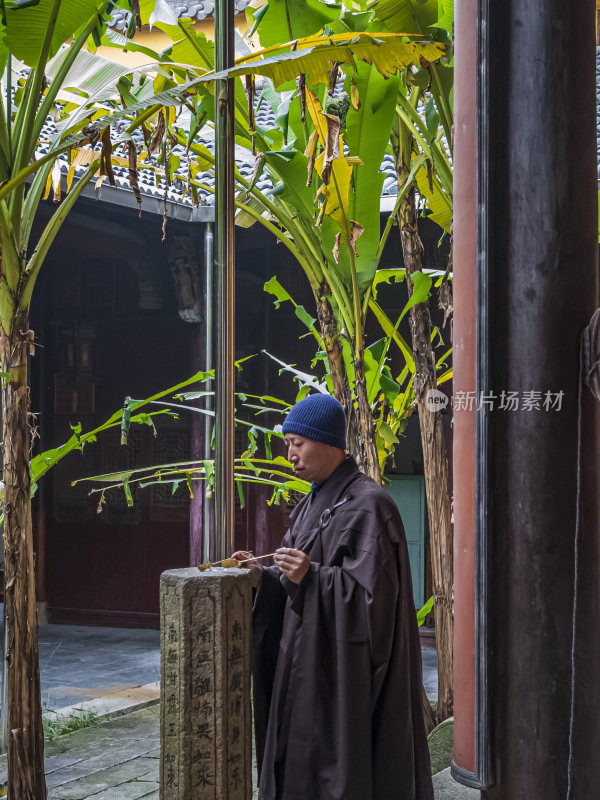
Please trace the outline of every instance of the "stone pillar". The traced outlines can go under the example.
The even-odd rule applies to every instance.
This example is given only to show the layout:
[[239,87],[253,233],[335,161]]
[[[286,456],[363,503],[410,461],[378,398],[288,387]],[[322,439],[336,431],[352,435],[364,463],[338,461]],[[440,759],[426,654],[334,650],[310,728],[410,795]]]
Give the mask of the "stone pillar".
[[[454,157],[453,280],[453,343],[454,395],[473,396],[476,388],[477,186],[477,127],[476,110],[477,32],[476,24],[478,0],[459,0],[455,7]],[[454,571],[454,777],[470,785],[481,785],[482,765],[476,744],[480,711],[476,701],[476,611],[477,607],[476,594],[475,483],[476,425],[474,405],[454,403],[453,415]]]
[[[497,400],[492,412],[488,404],[476,411],[487,432],[478,423],[477,544],[482,556],[478,580],[485,585],[485,616],[480,620],[487,633],[487,686],[480,687],[489,703],[490,759],[495,785],[483,792],[484,800],[585,800],[597,796],[600,783],[600,733],[597,694],[600,678],[597,643],[600,639],[600,547],[600,466],[597,449],[600,407],[586,388],[579,397],[579,339],[598,305],[597,148],[596,134],[595,7],[593,0],[512,0],[478,4],[482,52],[479,66],[478,151],[479,210],[478,275],[478,389]],[[501,404],[502,392],[512,392],[518,403]]]
[[160,800],[248,800],[252,794],[250,681],[250,644],[252,593],[252,577],[249,570],[214,568],[201,573],[195,568],[164,571],[160,585],[161,607],[161,739]]

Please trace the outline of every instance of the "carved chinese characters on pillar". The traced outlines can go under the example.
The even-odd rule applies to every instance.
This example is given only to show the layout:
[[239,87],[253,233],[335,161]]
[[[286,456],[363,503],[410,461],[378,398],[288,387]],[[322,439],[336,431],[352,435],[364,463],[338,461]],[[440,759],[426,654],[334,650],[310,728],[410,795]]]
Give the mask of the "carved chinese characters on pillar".
[[180,649],[181,635],[179,615],[172,613],[177,604],[176,590],[169,586],[164,594],[161,609],[161,644],[163,653],[162,674],[162,685],[163,689],[162,728],[163,749],[161,762],[162,782],[165,788],[165,800],[179,798],[180,755],[179,744],[179,719],[181,675],[181,656]]
[[203,800],[211,800],[216,797],[217,778],[216,773],[217,763],[216,740],[216,693],[217,687],[216,660],[216,639],[218,635],[215,617],[215,599],[210,589],[200,589],[198,593],[198,602],[191,604],[195,618],[190,621],[190,627],[194,632],[190,655],[191,656],[192,678],[190,682],[191,707],[190,722],[190,737],[192,752],[190,767],[191,773],[190,783],[194,791],[193,796]]
[[227,753],[228,800],[245,800],[249,768],[246,758],[245,736],[243,734],[249,726],[247,699],[249,695],[249,673],[245,656],[246,652],[248,631],[244,625],[246,614],[245,604],[247,600],[238,587],[234,586],[227,600],[227,660],[226,681],[229,704],[227,718],[227,735],[226,739]]

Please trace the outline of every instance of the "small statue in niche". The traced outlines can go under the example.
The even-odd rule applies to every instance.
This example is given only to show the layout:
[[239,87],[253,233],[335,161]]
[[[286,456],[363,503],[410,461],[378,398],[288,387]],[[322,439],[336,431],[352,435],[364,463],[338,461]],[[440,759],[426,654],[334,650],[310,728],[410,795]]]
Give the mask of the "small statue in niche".
[[198,258],[193,240],[189,237],[175,237],[175,245],[169,258],[170,267],[174,280],[179,315],[185,322],[196,323],[202,321],[202,293]]

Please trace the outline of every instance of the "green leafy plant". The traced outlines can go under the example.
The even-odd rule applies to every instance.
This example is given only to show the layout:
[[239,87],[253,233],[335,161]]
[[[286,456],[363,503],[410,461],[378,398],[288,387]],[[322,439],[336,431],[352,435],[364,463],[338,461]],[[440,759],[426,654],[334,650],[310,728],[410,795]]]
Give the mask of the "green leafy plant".
[[[318,2],[303,3],[303,13],[290,16],[287,2],[275,0],[251,13],[263,48],[238,60],[226,76],[235,78],[235,131],[237,144],[257,154],[254,176],[248,181],[236,170],[238,225],[262,224],[295,256],[313,291],[317,311],[313,327],[328,358],[332,389],[351,413],[351,445],[363,470],[380,480],[379,461],[372,431],[372,416],[366,393],[364,369],[364,330],[367,311],[372,308],[396,343],[402,338],[372,297],[372,285],[390,227],[380,236],[379,198],[384,175],[379,171],[395,116],[401,73],[426,59],[429,64],[445,55],[444,45],[388,30],[370,13],[358,14]],[[224,76],[207,70],[213,63],[209,44],[182,20],[177,27],[158,23],[175,41],[166,57],[181,60],[198,69],[198,76],[184,85],[191,93],[186,101],[192,112],[191,130],[169,123],[168,133],[187,148],[191,160],[189,186],[211,190],[195,181],[200,169],[213,158],[206,148],[194,142],[195,131],[215,117],[211,82]],[[277,123],[271,127],[261,127],[253,110],[257,76],[264,76],[259,103],[271,106]],[[260,191],[255,183],[263,172],[271,178],[272,190]],[[336,98],[335,86],[344,73],[348,99]],[[238,78],[244,76],[246,89]]]
[[434,606],[434,597],[430,597],[426,603],[421,607],[417,613],[417,624],[420,628],[423,625],[428,614],[430,613]]
[[61,736],[69,734],[82,729],[98,725],[101,719],[98,713],[91,710],[74,708],[74,713],[66,717],[58,717],[44,716],[43,721],[44,741],[52,741]]
[[[380,471],[383,475],[385,463],[393,455],[394,449],[405,429],[407,423],[415,408],[413,381],[410,366],[412,355],[398,333],[399,325],[413,306],[427,299],[433,278],[427,271],[415,276],[415,291],[402,310],[394,325],[389,321],[385,328],[389,334],[366,347],[364,352],[365,383],[367,400],[372,413],[375,441]],[[277,278],[274,277],[265,284],[265,290],[275,297],[274,303],[277,308],[287,301],[294,307],[294,311],[320,346],[321,339],[310,316],[302,306],[298,305]],[[404,269],[377,270],[372,290],[376,296],[378,286],[385,282],[399,282],[405,280],[406,273]],[[283,369],[303,379],[303,388],[295,400],[300,400],[311,388],[319,390],[323,386],[316,376],[301,373],[280,361]],[[399,340],[404,346],[405,365],[398,374],[393,376],[390,365],[392,344],[398,344]],[[437,383],[441,385],[452,377],[452,368],[446,365],[451,350],[447,350],[439,358],[436,367],[438,374]],[[327,371],[329,363],[324,350],[318,350],[313,361],[313,367],[321,361]],[[328,392],[334,391],[330,373],[326,371],[324,378]],[[351,359],[345,354],[347,371],[352,374],[353,366]],[[438,329],[433,329],[432,337],[440,336]]]
[[[446,44],[427,39],[429,30],[407,35],[405,30],[389,28],[373,11],[359,13],[314,1],[303,3],[302,12],[291,15],[287,0],[273,0],[249,11],[252,28],[260,36],[261,49],[239,59],[226,76],[234,78],[235,135],[237,144],[256,154],[255,174],[247,181],[236,168],[238,225],[263,224],[293,255],[309,281],[315,299],[316,316],[311,326],[328,358],[332,390],[351,413],[351,447],[362,469],[380,481],[380,465],[365,381],[365,320],[370,309],[406,359],[409,371],[415,372],[410,349],[374,298],[374,284],[392,222],[380,233],[379,199],[384,175],[379,171],[402,96],[405,80],[419,81],[425,63],[432,69],[446,54]],[[170,77],[160,82],[162,102],[171,107],[183,94],[191,125],[179,126],[174,111],[163,111],[165,137],[185,146],[189,158],[187,187],[194,200],[199,189],[212,192],[212,187],[198,180],[199,173],[215,164],[208,149],[194,140],[197,133],[214,119],[214,81],[226,75],[213,72],[213,45],[186,20],[174,25],[160,21],[156,23],[173,41],[157,58]],[[256,119],[254,99],[262,76],[259,102],[272,108],[276,124],[263,128]],[[429,146],[431,160],[421,162],[422,173],[431,173],[430,166],[442,150],[438,134]],[[256,185],[261,174],[269,175],[273,189],[260,191]],[[141,20],[145,22],[154,4],[140,3]],[[167,147],[161,157],[167,175],[172,160]],[[335,88],[343,78],[347,97],[337,98]],[[428,113],[429,132],[436,122]]]
[[[451,60],[421,65],[421,69],[406,76],[399,91],[391,142],[399,188],[393,222],[398,224],[410,294],[413,284],[412,277],[422,271],[422,247],[418,231],[419,204],[425,204],[431,211],[431,217],[447,235],[451,233],[452,211],[452,97],[453,75]],[[418,355],[413,382],[421,432],[426,490],[428,505],[433,589],[436,600],[434,611],[438,660],[438,701],[435,714],[428,717],[428,727],[453,714],[453,547],[452,514],[445,435],[440,412],[429,408],[427,402],[428,393],[437,387],[438,378],[432,342],[432,326],[428,303],[420,303],[411,312],[411,348]],[[376,16],[391,30],[401,23],[408,32],[417,33],[433,29],[437,38],[450,46],[453,3],[431,0],[415,3],[410,0],[379,0],[375,8]],[[446,273],[440,282],[438,298],[446,316],[451,311],[452,303],[448,279],[453,264],[451,254]]]
[[[0,71],[3,96],[0,110],[0,360],[2,408],[4,537],[6,578],[5,595],[9,625],[10,656],[8,660],[8,727],[11,732],[8,756],[9,796],[42,800],[46,797],[38,658],[33,540],[31,527],[28,410],[28,359],[35,349],[35,338],[29,324],[29,311],[35,285],[52,244],[73,206],[91,180],[114,182],[113,163],[128,165],[132,186],[137,193],[137,147],[132,137],[135,129],[156,125],[159,133],[152,138],[168,149],[160,132],[160,115],[164,106],[160,93],[164,85],[176,86],[168,71],[155,60],[148,68],[116,66],[84,48],[101,41],[113,0],[43,0],[5,3],[0,21]],[[52,194],[56,207],[36,240],[32,238],[33,223],[41,201]],[[123,123],[123,132],[111,138],[111,125]],[[47,465],[35,464],[33,481],[42,474]],[[66,177],[62,178],[61,157],[70,163]],[[76,166],[83,166],[81,177],[74,183]],[[68,448],[78,446],[78,430]],[[169,164],[163,165],[163,174],[168,174]]]
[[[214,417],[214,412],[189,403],[215,394],[209,387],[214,379],[214,370],[198,372],[186,380],[140,401],[127,396],[121,410],[115,412],[103,423],[90,431],[84,432],[80,423],[71,426],[73,433],[66,443],[36,455],[31,462],[32,486],[36,487],[39,480],[54,466],[71,453],[93,445],[104,432],[111,429],[121,430],[121,443],[126,445],[132,428],[138,425],[150,426],[157,435],[155,424],[164,414],[177,418],[184,412]],[[267,395],[262,396],[238,393],[235,400],[251,420],[236,417],[236,424],[247,430],[247,449],[235,461],[235,477],[243,500],[242,483],[260,483],[274,487],[271,503],[281,498],[287,500],[291,491],[308,492],[311,484],[294,476],[291,463],[281,456],[273,456],[272,439],[284,439],[280,429],[285,415],[293,403]],[[84,482],[100,485],[91,489],[90,494],[100,494],[98,513],[102,510],[105,500],[105,493],[115,489],[123,490],[128,505],[133,505],[132,486],[139,485],[143,488],[158,483],[171,486],[174,493],[182,483],[186,485],[192,497],[203,480],[206,493],[211,494],[214,487],[214,460],[207,459],[146,466],[133,469],[88,477],[73,481],[73,485]],[[276,415],[277,423],[260,425],[256,419],[266,414]],[[260,445],[265,453],[263,458],[256,456]],[[236,362],[238,370],[247,358]]]
[[[271,503],[282,497],[287,500],[291,491],[307,492],[310,484],[296,478],[287,460],[281,456],[273,457],[271,443],[273,438],[283,438],[280,429],[285,415],[293,403],[298,401],[311,391],[331,391],[331,377],[327,370],[322,378],[298,369],[263,350],[264,355],[277,363],[281,373],[288,373],[298,385],[296,396],[290,402],[272,396],[237,393],[236,398],[239,408],[255,419],[236,418],[236,424],[247,429],[248,447],[235,461],[234,475],[242,503],[244,498],[243,484],[258,483],[274,487]],[[411,373],[406,366],[395,380],[386,361],[392,338],[388,336],[365,349],[365,356],[368,399],[375,412],[376,439],[382,466],[392,452],[414,407]],[[95,441],[98,434],[107,429],[120,426],[124,444],[132,422],[154,426],[154,415],[165,413],[178,415],[182,411],[213,416],[212,412],[189,403],[213,394],[210,388],[190,389],[195,383],[210,384],[214,378],[214,371],[199,372],[186,381],[143,400],[126,399],[123,410],[114,414],[101,426],[83,435],[79,429],[65,445],[37,456],[33,465],[37,470],[43,465],[49,467],[80,444]],[[212,460],[192,461],[138,467],[127,471],[85,477],[73,483],[91,482],[98,485],[91,489],[91,494],[100,493],[99,509],[104,505],[107,492],[122,488],[129,506],[134,504],[130,486],[137,485],[143,488],[160,483],[171,485],[174,492],[185,481],[192,497],[196,490],[195,484],[203,480],[209,493],[214,485],[214,464]],[[431,276],[415,276],[419,288],[399,315],[396,328],[421,295],[425,296],[431,284]],[[275,296],[275,303],[290,302],[297,312],[301,308],[274,277],[264,286]],[[297,315],[320,344],[320,338],[313,325],[313,320],[303,311]],[[317,351],[312,366],[329,365],[325,353]],[[255,418],[266,415],[275,416],[276,424],[259,425]],[[446,368],[438,381],[443,382],[451,376],[451,370]],[[265,457],[257,457],[260,436]],[[153,411],[154,406],[161,406],[161,411]],[[442,356],[439,369],[444,369]]]

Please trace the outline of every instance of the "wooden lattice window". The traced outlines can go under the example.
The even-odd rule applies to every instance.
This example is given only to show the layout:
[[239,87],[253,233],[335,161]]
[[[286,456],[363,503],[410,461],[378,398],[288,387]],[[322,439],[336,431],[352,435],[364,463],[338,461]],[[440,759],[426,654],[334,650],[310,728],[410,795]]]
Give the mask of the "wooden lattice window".
[[[109,473],[131,469],[141,464],[143,437],[148,435],[149,431],[133,428],[129,432],[128,445],[122,445],[120,439],[120,431],[116,430],[108,431],[100,436],[100,461],[103,473]],[[142,511],[141,506],[141,491],[137,483],[130,486],[134,505],[128,506],[124,491],[120,489],[111,490],[102,509],[101,518],[102,522],[121,525],[137,525],[141,520]]]
[[[173,493],[173,484],[167,484],[163,486],[155,485],[151,487],[150,514],[150,521],[183,521],[188,520],[190,495],[186,480],[182,481]],[[182,425],[166,429],[161,426],[157,437],[153,440],[152,453],[152,463],[157,465],[189,460],[190,454],[190,434],[187,426]],[[195,491],[202,491],[202,484],[195,483]]]

